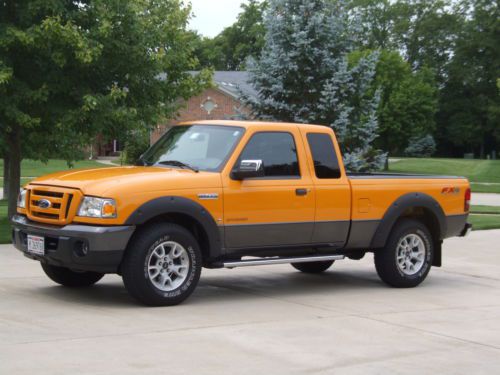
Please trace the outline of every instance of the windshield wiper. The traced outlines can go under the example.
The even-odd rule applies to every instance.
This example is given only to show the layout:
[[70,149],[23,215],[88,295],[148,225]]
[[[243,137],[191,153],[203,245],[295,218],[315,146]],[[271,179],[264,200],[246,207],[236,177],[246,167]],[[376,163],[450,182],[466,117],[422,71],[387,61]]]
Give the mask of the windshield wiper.
[[180,161],[174,160],[168,160],[164,161],[160,161],[156,164],[166,165],[179,166],[177,167],[185,168],[189,169],[197,173],[199,172],[199,169],[188,164]]

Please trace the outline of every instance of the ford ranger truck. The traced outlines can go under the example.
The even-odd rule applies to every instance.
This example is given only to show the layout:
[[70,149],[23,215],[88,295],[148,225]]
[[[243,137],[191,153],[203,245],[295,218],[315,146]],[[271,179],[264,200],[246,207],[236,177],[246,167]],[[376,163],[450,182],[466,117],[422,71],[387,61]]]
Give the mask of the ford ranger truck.
[[186,299],[197,286],[202,268],[222,268],[289,263],[297,270],[307,273],[321,273],[336,261],[344,258],[361,259],[367,251],[373,253],[377,273],[386,284],[400,288],[415,287],[425,279],[432,266],[441,266],[441,249],[444,238],[467,235],[471,228],[467,221],[471,191],[467,179],[461,177],[394,174],[346,174],[335,133],[327,126],[258,122],[220,121],[198,121],[173,127],[132,166],[65,171],[38,178],[27,185],[19,194],[17,215],[13,217],[12,243],[27,257],[37,261],[50,279],[67,287],[83,287],[97,283],[106,273],[116,273],[122,276],[125,287],[136,300],[148,305],[175,305]]

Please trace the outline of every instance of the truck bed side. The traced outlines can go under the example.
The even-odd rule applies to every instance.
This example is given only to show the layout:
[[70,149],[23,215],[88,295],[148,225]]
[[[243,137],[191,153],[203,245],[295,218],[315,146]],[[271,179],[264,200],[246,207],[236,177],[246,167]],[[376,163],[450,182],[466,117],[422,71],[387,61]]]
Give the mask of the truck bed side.
[[462,177],[439,176],[375,174],[359,175],[349,175],[352,192],[352,224],[347,248],[376,248],[384,245],[386,237],[396,220],[403,216],[422,216],[422,219],[429,222],[429,226],[438,240],[460,234],[466,222],[468,214],[464,206],[466,190],[470,188],[468,180]]

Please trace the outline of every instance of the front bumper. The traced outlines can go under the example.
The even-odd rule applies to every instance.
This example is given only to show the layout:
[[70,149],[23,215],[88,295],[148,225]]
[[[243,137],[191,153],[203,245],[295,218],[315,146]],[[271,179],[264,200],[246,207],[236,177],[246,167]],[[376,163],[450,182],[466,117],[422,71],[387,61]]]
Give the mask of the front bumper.
[[[12,235],[12,244],[27,257],[54,265],[84,271],[92,271],[106,273],[117,273],[118,269],[129,240],[135,230],[135,226],[110,226],[68,225],[61,227],[34,222],[29,220],[24,215],[15,215],[12,219],[13,228]],[[27,252],[27,234],[45,237],[45,256],[35,255]]]

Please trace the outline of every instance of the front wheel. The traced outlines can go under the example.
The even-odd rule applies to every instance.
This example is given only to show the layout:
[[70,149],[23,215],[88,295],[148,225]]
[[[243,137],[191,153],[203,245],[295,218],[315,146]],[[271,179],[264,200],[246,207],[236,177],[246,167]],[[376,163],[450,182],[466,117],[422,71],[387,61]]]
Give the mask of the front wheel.
[[415,287],[425,280],[431,268],[434,250],[432,237],[427,227],[422,223],[416,220],[410,219],[404,219],[395,225],[390,235],[385,248],[376,251],[374,256],[376,270],[382,281],[391,286],[401,288]]
[[61,285],[69,287],[87,287],[92,285],[99,281],[104,275],[102,273],[82,271],[82,272],[73,271],[67,268],[50,265],[45,263],[41,263],[41,267],[49,278],[53,281]]
[[202,265],[201,251],[196,240],[190,232],[179,225],[158,223],[144,229],[131,241],[122,264],[122,275],[125,287],[133,298],[144,304],[154,306],[165,306],[178,304],[186,299],[194,290],[200,277]]

